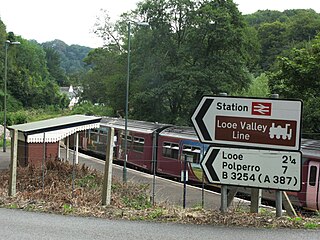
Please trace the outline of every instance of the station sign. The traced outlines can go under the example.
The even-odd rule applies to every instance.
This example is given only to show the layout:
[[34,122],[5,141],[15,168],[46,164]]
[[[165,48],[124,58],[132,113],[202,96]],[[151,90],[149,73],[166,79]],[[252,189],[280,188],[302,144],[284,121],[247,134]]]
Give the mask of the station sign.
[[247,149],[229,148],[218,148],[210,147],[207,152],[204,158],[201,162],[201,166],[209,182],[228,185],[263,188],[290,191],[301,191],[301,183],[302,161],[301,152],[280,151],[268,150]]
[[191,119],[199,138],[202,143],[215,144],[243,146],[247,146],[259,148],[290,150],[300,150],[302,101],[298,100],[266,99],[211,96],[204,96],[198,105]]

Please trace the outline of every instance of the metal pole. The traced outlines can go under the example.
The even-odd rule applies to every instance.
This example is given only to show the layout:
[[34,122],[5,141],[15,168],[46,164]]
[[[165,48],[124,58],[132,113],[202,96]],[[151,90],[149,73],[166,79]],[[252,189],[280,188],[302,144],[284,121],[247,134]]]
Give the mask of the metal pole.
[[72,172],[72,198],[74,198],[75,192],[75,174],[76,176],[75,171],[75,159],[76,153],[75,155],[76,148],[75,143],[76,139],[76,135],[77,133],[74,134],[73,147],[73,157]]
[[127,134],[128,122],[128,107],[129,89],[130,71],[130,32],[131,24],[129,20],[128,25],[128,48],[127,69],[127,73],[126,92],[126,96],[125,115],[125,147],[124,145],[125,156],[123,168],[123,182],[127,182],[127,170],[126,165],[128,157],[127,148],[128,143],[127,142],[128,132]]
[[5,67],[4,84],[4,123],[3,142],[3,152],[6,152],[6,126],[7,128],[6,120],[7,102],[7,59],[8,47],[8,43],[6,40],[5,45]]
[[226,213],[227,211],[227,185],[221,185],[221,206],[220,210],[222,213]]
[[[282,215],[282,191],[278,190],[277,189],[275,193],[276,199],[276,217],[281,217]],[[275,98],[277,99],[279,98],[279,94],[271,94],[271,98]]]
[[44,184],[45,172],[45,168],[46,152],[46,135],[44,131],[43,134],[43,152],[42,167],[42,191],[44,191]]
[[187,174],[187,155],[185,155],[184,162],[184,170],[183,179],[184,185],[183,200],[183,209],[187,208],[186,207],[186,190]]
[[204,173],[202,173],[202,198],[201,205],[203,209],[204,207],[204,199],[205,195],[203,194],[205,194],[204,187]]
[[276,197],[276,217],[281,217],[282,215],[282,191],[278,190],[277,189],[275,193]]
[[7,68],[8,62],[7,64],[8,53],[8,49],[9,45],[18,45],[21,43],[16,41],[14,42],[12,42],[8,40],[6,40],[5,43],[5,67],[4,84],[4,127],[3,148],[3,152],[6,152],[6,136],[7,118],[6,116],[7,112]]
[[152,156],[152,170],[153,174],[152,189],[152,204],[154,207],[155,203],[155,196],[156,180],[156,166],[157,152],[156,148],[157,148],[156,140],[157,136],[157,132],[154,132],[153,135],[153,139]]

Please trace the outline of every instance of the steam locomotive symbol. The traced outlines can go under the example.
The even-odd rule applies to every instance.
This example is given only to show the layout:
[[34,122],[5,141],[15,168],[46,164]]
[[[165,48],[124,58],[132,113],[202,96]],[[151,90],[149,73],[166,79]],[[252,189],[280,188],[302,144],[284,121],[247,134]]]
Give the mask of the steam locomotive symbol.
[[287,140],[285,139],[291,140],[292,134],[292,129],[290,128],[290,124],[286,124],[284,128],[280,125],[279,124],[276,128],[275,125],[275,123],[272,123],[272,125],[269,130],[269,135],[271,139],[274,139],[274,136],[276,139],[280,139],[282,137],[283,140]]

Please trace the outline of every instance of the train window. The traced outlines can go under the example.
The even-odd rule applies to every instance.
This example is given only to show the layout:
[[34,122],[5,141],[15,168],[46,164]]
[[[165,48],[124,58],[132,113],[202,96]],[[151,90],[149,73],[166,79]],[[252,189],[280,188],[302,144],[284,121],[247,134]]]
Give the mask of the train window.
[[[127,148],[130,148],[131,146],[132,140],[132,136],[128,135],[127,138]],[[124,142],[125,144],[125,134],[121,134],[121,139],[122,145],[121,143],[121,147],[123,150],[125,146]]]
[[174,143],[164,142],[163,144],[163,148],[162,155],[165,157],[176,159],[178,159],[179,151],[179,145]]
[[145,144],[144,138],[136,137],[134,137],[133,146],[133,148],[135,151],[142,152],[144,151],[144,142]]
[[311,186],[315,186],[316,184],[317,171],[317,167],[315,166],[311,166],[310,168],[309,181],[309,185]]
[[90,142],[93,141],[97,142],[98,140],[98,129],[90,129],[89,132],[89,138]]
[[196,147],[188,145],[184,145],[183,148],[183,154],[184,156],[187,155],[187,161],[194,163],[199,163],[200,159],[200,148],[198,147]]
[[102,143],[106,144],[107,142],[107,136],[108,135],[104,134],[101,133],[99,138],[99,142]]

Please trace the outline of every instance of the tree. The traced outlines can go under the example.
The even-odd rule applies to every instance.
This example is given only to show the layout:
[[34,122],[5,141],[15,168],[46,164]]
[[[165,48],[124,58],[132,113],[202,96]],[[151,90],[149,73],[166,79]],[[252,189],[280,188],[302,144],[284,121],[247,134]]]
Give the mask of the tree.
[[269,81],[267,75],[264,73],[263,72],[260,76],[253,78],[251,83],[248,89],[246,89],[240,92],[235,94],[236,95],[248,97],[269,97],[271,93],[270,92],[269,85]]
[[301,9],[299,10],[290,10],[284,11],[284,14],[291,14],[290,21],[288,21],[287,34],[286,33],[287,41],[291,43],[291,47],[293,43],[298,43],[308,41],[312,39],[316,36],[319,31],[320,27],[320,14],[316,13],[315,11],[310,9],[306,10]]
[[112,50],[100,48],[91,51],[85,59],[84,61],[91,66],[91,70],[86,73],[82,80],[82,85],[84,90],[81,96],[81,100],[88,100],[93,103],[104,104],[113,108],[115,114],[119,109],[121,113],[125,102],[121,99],[125,99],[125,72],[124,63],[122,62],[122,58],[117,49]]
[[60,94],[59,87],[49,73],[46,64],[46,54],[43,48],[37,43],[32,41],[28,41],[18,36],[17,39],[21,44],[14,48],[10,48],[8,62],[8,89],[9,93],[22,103],[23,107],[43,107],[47,105],[54,105],[58,107],[64,106],[65,102],[61,101],[63,97]]
[[[132,113],[134,117],[151,120],[182,124],[189,124],[189,118],[202,95],[207,93],[232,92],[248,87],[249,83],[249,77],[246,66],[246,51],[244,34],[245,24],[235,4],[231,1],[197,1],[197,2],[185,0],[177,1],[169,0],[167,1],[146,1],[141,4],[137,12],[149,22],[151,30],[138,29],[135,35],[135,51],[132,58],[138,67],[133,67],[132,81],[135,85],[133,94]],[[152,113],[143,110],[153,109]]]
[[67,86],[69,85],[68,80],[65,74],[65,73],[61,67],[61,62],[59,53],[52,48],[46,47],[44,47],[44,50],[46,54],[46,58],[47,66],[49,73],[53,79],[57,82],[59,86]]
[[262,68],[263,69],[268,71],[275,61],[277,56],[284,50],[287,43],[285,37],[287,29],[287,28],[286,24],[278,21],[271,23],[265,23],[261,25],[258,29],[259,41],[260,39],[261,47],[261,62],[260,64]]
[[285,98],[300,98],[306,102],[304,114],[304,131],[319,133],[319,129],[313,121],[319,121],[320,112],[317,108],[313,108],[317,105],[315,101],[319,101],[320,83],[320,78],[319,80],[320,72],[320,34],[304,48],[292,48],[288,57],[278,57],[278,71],[271,75],[270,80],[270,86],[273,93],[278,93]]

